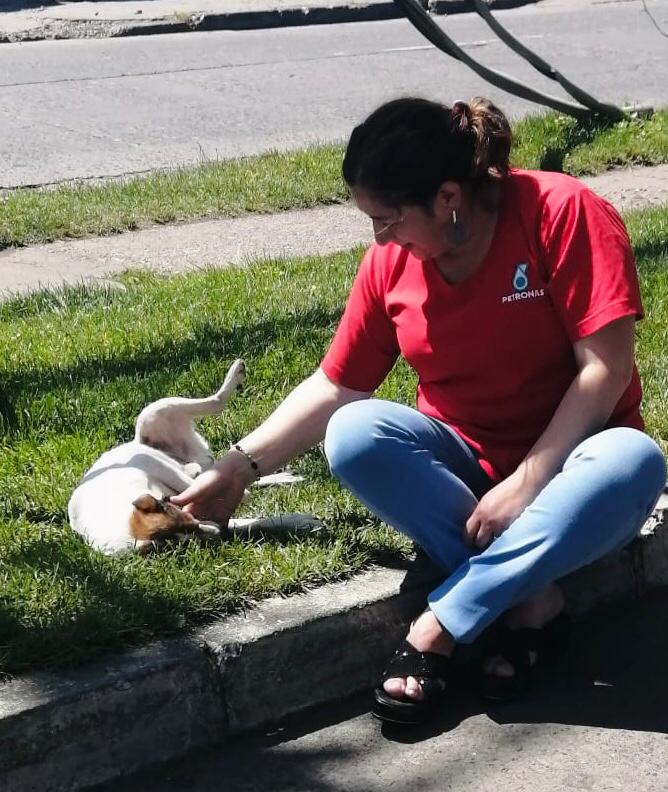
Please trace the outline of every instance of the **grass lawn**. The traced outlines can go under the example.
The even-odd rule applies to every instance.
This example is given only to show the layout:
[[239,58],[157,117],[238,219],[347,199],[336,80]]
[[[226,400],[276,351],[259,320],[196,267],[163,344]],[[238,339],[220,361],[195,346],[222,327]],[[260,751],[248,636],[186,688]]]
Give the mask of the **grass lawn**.
[[[98,653],[179,631],[278,591],[285,592],[344,576],[374,560],[395,562],[410,551],[410,544],[376,521],[330,479],[320,450],[312,450],[294,466],[307,480],[287,490],[255,492],[245,512],[310,511],[322,516],[327,528],[309,538],[281,537],[262,542],[237,540],[213,548],[183,547],[149,558],[107,558],[88,549],[66,526],[66,502],[80,475],[103,450],[132,437],[134,417],[147,402],[167,394],[206,395],[217,389],[231,360],[242,355],[247,360],[249,376],[243,393],[235,397],[223,419],[205,419],[200,426],[217,452],[257,424],[289,390],[317,365],[337,322],[359,258],[359,250],[326,258],[259,262],[246,269],[217,270],[166,278],[136,272],[124,275],[125,291],[74,289],[40,293],[0,305],[0,479],[4,491],[0,504],[0,669],[9,674],[32,668],[78,663]],[[648,429],[668,452],[668,416],[665,409],[668,371],[668,207],[632,213],[627,219],[638,255],[647,318],[638,329],[638,355],[645,386]],[[382,389],[382,395],[412,404],[415,381],[407,366],[397,365]]]
[[[340,168],[343,145],[331,144],[285,153],[272,153],[240,160],[209,162],[194,168],[172,170],[144,177],[98,185],[83,184],[44,190],[13,190],[0,196],[0,247],[25,245],[68,237],[110,234],[153,224],[240,214],[247,212],[271,212],[347,201],[347,192],[341,179]],[[571,118],[552,113],[525,119],[512,125],[515,139],[513,162],[515,166],[565,171],[574,175],[594,174],[616,166],[668,162],[668,110],[660,110],[651,119],[619,122],[578,122]]]

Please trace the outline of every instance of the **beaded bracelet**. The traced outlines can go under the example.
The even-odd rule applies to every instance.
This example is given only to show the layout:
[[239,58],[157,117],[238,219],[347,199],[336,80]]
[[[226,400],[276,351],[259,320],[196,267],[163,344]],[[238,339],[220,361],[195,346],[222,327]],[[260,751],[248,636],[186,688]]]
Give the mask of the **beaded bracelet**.
[[246,451],[238,444],[234,444],[231,449],[235,450],[245,456],[249,463],[255,474],[256,479],[259,479],[261,475],[260,472],[259,466],[255,459]]

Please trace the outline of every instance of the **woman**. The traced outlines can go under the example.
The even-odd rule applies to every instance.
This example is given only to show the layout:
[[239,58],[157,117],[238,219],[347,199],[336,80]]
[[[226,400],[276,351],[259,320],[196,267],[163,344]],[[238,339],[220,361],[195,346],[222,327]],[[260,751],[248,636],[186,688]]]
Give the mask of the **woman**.
[[[375,693],[377,717],[412,724],[429,716],[447,688],[450,656],[457,642],[469,643],[500,616],[499,645],[483,666],[484,691],[492,698],[507,698],[524,689],[530,668],[557,647],[564,628],[562,595],[554,580],[630,541],[651,511],[667,478],[660,448],[642,431],[640,383],[634,361],[634,322],[643,315],[632,252],[623,223],[613,208],[575,179],[559,174],[510,169],[511,132],[506,118],[491,102],[479,98],[448,107],[411,97],[384,104],[352,132],[342,170],[356,205],[372,219],[376,241],[364,257],[336,335],[318,371],[298,386],[260,427],[247,436],[174,502],[200,515],[225,521],[240,502],[244,486],[259,472],[269,473],[323,439],[331,470],[372,512],[416,541],[444,572],[443,582],[428,596],[429,608],[415,619]],[[417,409],[370,398],[400,354],[418,373]]]

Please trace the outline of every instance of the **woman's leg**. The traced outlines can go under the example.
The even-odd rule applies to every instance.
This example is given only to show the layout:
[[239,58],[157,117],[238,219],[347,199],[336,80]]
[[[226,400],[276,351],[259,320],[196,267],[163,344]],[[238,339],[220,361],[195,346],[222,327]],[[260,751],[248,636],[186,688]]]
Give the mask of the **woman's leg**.
[[377,399],[350,403],[337,411],[329,422],[325,442],[325,451],[332,473],[376,515],[414,540],[436,564],[448,572],[460,566],[474,550],[464,539],[464,525],[482,495],[493,485],[477,463],[473,453],[459,437],[444,424],[403,405]]
[[[455,571],[429,597],[431,612],[423,614],[412,626],[408,641],[421,651],[450,652],[453,641],[470,642],[503,612],[533,597],[541,613],[553,605],[554,596],[541,603],[541,595],[554,580],[630,541],[651,511],[666,481],[665,462],[659,448],[644,433],[624,428],[608,430],[584,441],[570,454],[561,471],[504,534],[478,555],[463,539],[464,524],[481,496],[491,485],[468,448],[446,426],[399,405],[374,400],[351,404],[336,413],[328,429],[325,448],[333,473],[379,517],[412,537],[442,568]],[[414,679],[412,687],[386,688],[391,695],[420,695]],[[540,626],[540,613],[528,610],[527,626]]]
[[[325,451],[332,471],[346,488],[352,492],[375,514],[416,541],[446,574],[466,560],[475,549],[464,541],[464,525],[477,504],[477,499],[493,485],[479,466],[472,452],[455,433],[442,423],[429,418],[408,407],[381,400],[368,400],[347,405],[335,413],[329,424],[325,441]],[[451,653],[455,643],[432,616],[431,631],[426,630],[421,616],[420,635],[409,633],[408,640],[419,651],[431,651],[446,655]],[[423,692],[416,676],[388,678],[382,686],[392,698],[422,699]]]
[[464,561],[445,582],[429,595],[430,606],[437,619],[457,641],[469,643],[503,612],[541,591],[553,581],[627,543],[634,537],[651,512],[666,481],[665,461],[659,448],[646,434],[629,428],[615,428],[604,431],[585,440],[570,454],[562,469],[506,531],[482,552]]

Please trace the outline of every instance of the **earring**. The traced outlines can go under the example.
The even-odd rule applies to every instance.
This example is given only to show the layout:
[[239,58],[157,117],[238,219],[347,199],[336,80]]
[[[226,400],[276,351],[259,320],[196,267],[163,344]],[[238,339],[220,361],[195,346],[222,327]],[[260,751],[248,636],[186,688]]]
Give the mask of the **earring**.
[[446,226],[446,234],[451,244],[457,247],[461,246],[465,242],[467,233],[465,225],[463,222],[458,222],[457,212],[454,208],[451,212],[451,223]]

